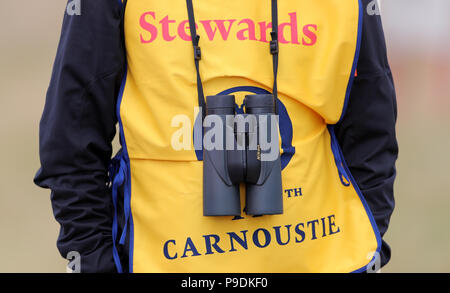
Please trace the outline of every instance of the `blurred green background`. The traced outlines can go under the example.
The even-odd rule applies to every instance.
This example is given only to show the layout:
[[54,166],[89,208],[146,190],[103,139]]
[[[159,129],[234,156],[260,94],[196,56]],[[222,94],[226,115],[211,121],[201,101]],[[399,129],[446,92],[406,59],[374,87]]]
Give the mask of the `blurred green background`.
[[[450,272],[450,178],[449,174],[450,152],[450,0],[381,0],[381,8],[391,67],[394,75],[398,100],[398,123],[397,131],[400,148],[400,155],[397,165],[398,175],[395,187],[396,208],[391,220],[391,224],[385,238],[392,248],[392,260],[381,272]],[[65,272],[66,261],[61,258],[55,246],[59,228],[52,215],[48,191],[36,188],[31,180],[39,166],[38,149],[38,124],[42,111],[57,45],[66,1],[58,0],[42,0],[38,1],[16,0],[12,1],[0,0],[0,108],[2,112],[0,128],[0,239],[0,272]]]

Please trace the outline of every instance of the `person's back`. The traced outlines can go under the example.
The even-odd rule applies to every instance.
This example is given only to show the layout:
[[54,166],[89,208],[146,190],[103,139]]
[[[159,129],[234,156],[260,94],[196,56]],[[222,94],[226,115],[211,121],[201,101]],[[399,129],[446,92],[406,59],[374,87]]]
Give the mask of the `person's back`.
[[[271,1],[194,1],[192,9],[188,14],[190,1],[146,1],[128,0],[125,7],[114,1],[100,0],[94,4],[81,1],[81,15],[66,16],[63,32],[41,125],[41,169],[34,180],[38,185],[51,188],[55,216],[62,226],[58,245],[63,256],[74,250],[81,252],[82,271],[179,272],[339,272],[366,271],[368,264],[380,261],[384,265],[390,258],[389,247],[380,239],[386,230],[393,207],[393,185],[397,147],[395,136],[396,105],[392,78],[386,58],[385,46],[379,16],[365,15],[367,1]],[[206,151],[198,147],[200,139],[194,128],[205,116],[205,96],[235,95],[236,114],[243,113],[244,97],[256,94],[273,94],[279,122],[283,213],[256,216],[245,209],[245,188],[241,186],[242,213],[238,216],[204,216],[204,164]],[[110,164],[111,145],[118,121],[122,148]],[[190,28],[195,16],[196,30]],[[193,33],[201,37],[191,40]],[[182,141],[182,148],[173,145]]]

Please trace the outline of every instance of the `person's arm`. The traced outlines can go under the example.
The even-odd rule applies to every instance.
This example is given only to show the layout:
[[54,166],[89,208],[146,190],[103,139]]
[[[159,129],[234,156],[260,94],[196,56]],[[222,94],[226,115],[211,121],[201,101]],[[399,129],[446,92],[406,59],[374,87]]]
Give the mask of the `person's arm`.
[[116,272],[113,259],[111,230],[113,216],[111,195],[107,185],[108,179],[107,168],[112,152],[111,142],[115,135],[117,118],[115,112],[116,101],[124,68],[124,53],[121,30],[122,9],[118,0],[80,0],[81,15],[65,15],[60,40],[44,110],[40,124],[40,153],[41,167],[34,180],[37,185],[51,189],[51,199],[54,215],[61,227],[57,246],[64,259],[71,250],[80,253],[81,272]]
[[[395,131],[397,112],[396,98],[393,80],[387,58],[386,47],[380,15],[367,15],[366,10],[369,0],[363,0],[364,15],[361,50],[357,70],[357,76],[354,81],[345,115],[336,128],[336,134],[342,149],[345,158],[350,170],[363,194],[373,214],[381,235],[383,236],[387,230],[394,207],[394,201],[393,186],[396,173],[395,164],[398,153],[398,149]],[[390,259],[390,247],[383,241],[381,251],[381,265],[385,265]]]

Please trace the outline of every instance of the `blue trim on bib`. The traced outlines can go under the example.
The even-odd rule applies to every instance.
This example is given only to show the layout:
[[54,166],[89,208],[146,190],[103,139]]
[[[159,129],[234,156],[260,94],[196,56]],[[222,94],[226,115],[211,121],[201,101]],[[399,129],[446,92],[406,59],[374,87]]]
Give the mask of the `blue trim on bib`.
[[351,184],[357,193],[363,205],[368,216],[377,241],[377,248],[374,257],[364,266],[352,272],[353,273],[358,273],[365,272],[369,264],[375,260],[381,249],[381,236],[378,227],[371,211],[356,181],[350,171],[344,157],[338,141],[335,134],[335,125],[341,122],[346,112],[351,91],[359,58],[362,34],[363,16],[363,5],[361,0],[358,0],[359,6],[359,13],[358,32],[356,50],[348,85],[347,88],[343,109],[339,121],[333,125],[329,124],[327,127],[329,131],[331,139],[331,147],[335,160],[341,182],[345,186],[349,186]]
[[350,75],[349,81],[347,86],[345,98],[343,107],[339,121],[337,123],[341,122],[346,112],[350,95],[354,80],[357,67],[360,53],[361,45],[362,32],[363,20],[363,5],[361,1],[362,0],[358,0],[359,4],[359,15],[357,41],[354,60],[353,63]]
[[351,184],[357,193],[363,205],[371,223],[374,232],[377,240],[377,246],[376,253],[366,266],[365,266],[354,271],[351,273],[358,273],[363,272],[367,270],[367,266],[369,264],[375,259],[377,254],[379,255],[381,248],[381,236],[378,227],[371,211],[361,191],[349,169],[342,152],[335,134],[335,125],[327,125],[330,134],[331,140],[331,147],[336,160],[336,162],[341,162],[341,167],[338,167],[338,169],[341,181],[344,186],[350,186],[349,182],[345,184],[342,180],[342,176],[348,180]]
[[119,273],[123,272],[119,254],[118,253],[116,241],[117,240],[118,226],[118,218],[117,211],[118,195],[117,193],[119,186],[122,186],[125,178],[124,173],[122,170],[123,166],[121,166],[123,163],[121,159],[122,155],[122,151],[119,151],[116,155],[111,161],[108,168],[109,178],[111,187],[112,195],[112,200],[114,212],[113,218],[112,229],[113,258],[116,268]]
[[124,245],[128,233],[129,237],[129,272],[133,272],[133,258],[134,236],[134,228],[131,207],[131,180],[130,161],[127,149],[123,125],[120,114],[120,110],[127,77],[127,66],[125,66],[125,73],[122,80],[116,107],[116,114],[118,119],[120,140],[122,148],[112,160],[112,173],[111,175],[114,215],[112,231],[113,237],[113,254],[116,267],[119,273],[122,273],[123,271],[116,245],[118,228],[117,211],[117,194],[119,186],[123,186],[124,196],[124,211],[125,221],[123,230],[119,240],[119,245]]

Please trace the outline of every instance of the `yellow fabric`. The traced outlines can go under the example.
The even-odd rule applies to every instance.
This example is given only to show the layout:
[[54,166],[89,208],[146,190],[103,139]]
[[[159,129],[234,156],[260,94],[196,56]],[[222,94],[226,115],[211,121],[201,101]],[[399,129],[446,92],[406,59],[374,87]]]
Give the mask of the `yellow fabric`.
[[[377,237],[365,208],[353,186],[346,187],[341,183],[331,148],[331,138],[326,125],[336,123],[341,117],[357,45],[359,6],[358,0],[279,0],[279,24],[297,22],[297,37],[293,36],[292,26],[284,25],[282,42],[280,46],[278,83],[279,98],[286,108],[292,123],[295,154],[282,172],[284,195],[284,213],[280,215],[253,217],[242,214],[244,218],[234,220],[230,217],[203,217],[202,212],[202,162],[197,160],[194,150],[175,151],[171,145],[171,137],[177,129],[170,126],[174,115],[185,114],[194,119],[194,107],[198,106],[192,43],[182,38],[190,34],[187,22],[187,14],[185,1],[128,0],[125,21],[125,34],[128,64],[128,71],[120,111],[130,163],[131,183],[131,205],[133,221],[133,272],[350,272],[361,268],[368,264],[377,247]],[[206,95],[213,95],[237,86],[252,86],[271,91],[273,82],[272,61],[266,40],[270,40],[270,25],[262,34],[260,22],[271,22],[270,1],[252,0],[193,0],[202,54],[200,69]],[[216,28],[214,39],[210,39],[204,25]],[[236,93],[237,104],[241,103],[246,92]],[[221,36],[220,24],[230,31],[225,37]],[[164,23],[169,24],[164,37]],[[252,21],[255,29],[253,41]]]

